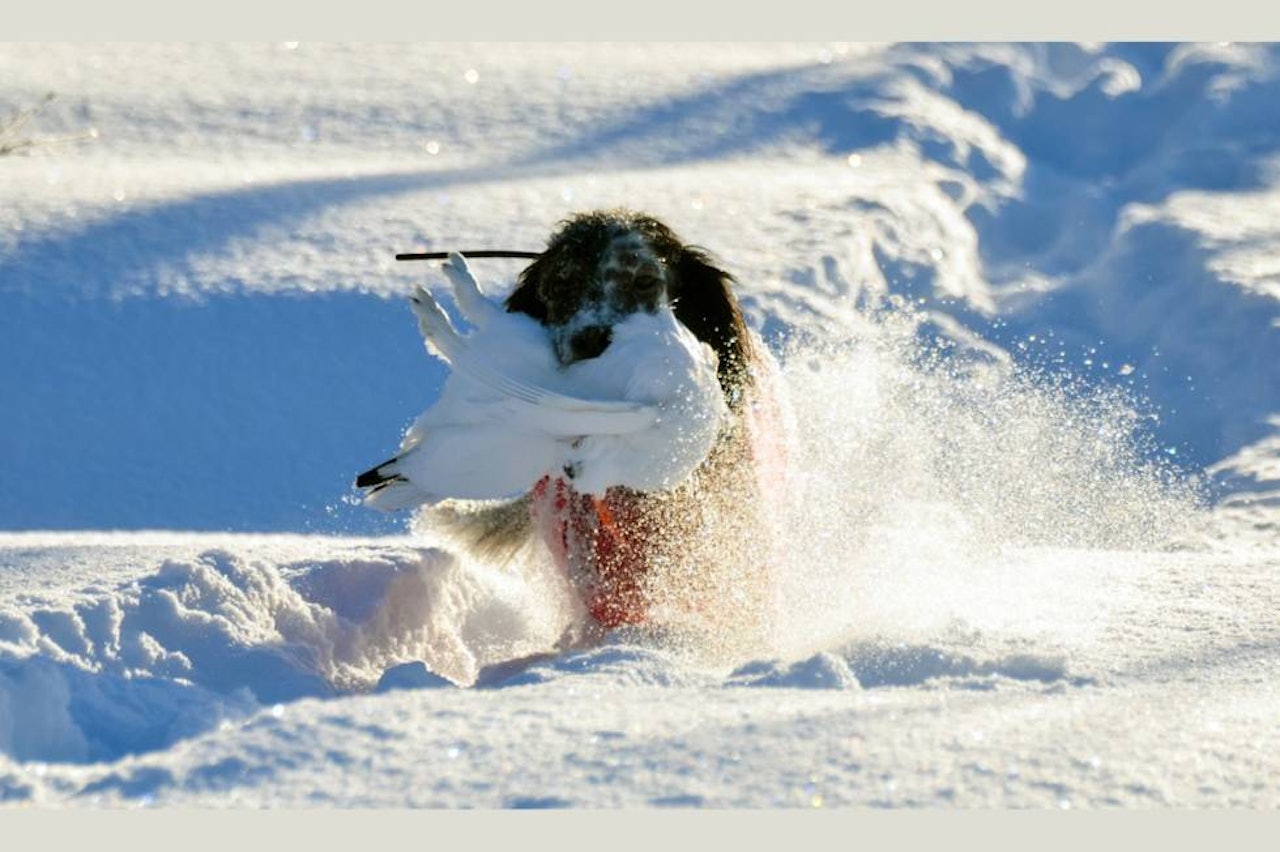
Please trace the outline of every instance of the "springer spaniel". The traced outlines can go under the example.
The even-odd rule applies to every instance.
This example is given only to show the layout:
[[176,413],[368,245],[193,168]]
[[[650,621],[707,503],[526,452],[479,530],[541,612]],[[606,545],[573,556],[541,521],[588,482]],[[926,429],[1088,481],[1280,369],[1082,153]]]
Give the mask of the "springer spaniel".
[[[426,511],[426,523],[482,559],[499,561],[532,538],[542,540],[579,595],[588,615],[587,638],[614,628],[654,621],[696,621],[715,630],[751,623],[762,626],[767,617],[772,524],[785,486],[785,410],[776,364],[758,336],[748,328],[732,289],[733,278],[702,249],[684,243],[669,227],[651,216],[625,209],[580,213],[563,222],[545,249],[521,274],[504,307],[533,318],[547,329],[556,359],[563,366],[601,355],[609,347],[614,324],[634,313],[670,304],[676,318],[718,356],[717,378],[730,414],[707,459],[685,481],[671,490],[653,493],[617,486],[598,497],[575,491],[571,477],[544,477],[522,498],[497,504],[447,501]],[[364,487],[378,486],[377,467],[357,480]]]

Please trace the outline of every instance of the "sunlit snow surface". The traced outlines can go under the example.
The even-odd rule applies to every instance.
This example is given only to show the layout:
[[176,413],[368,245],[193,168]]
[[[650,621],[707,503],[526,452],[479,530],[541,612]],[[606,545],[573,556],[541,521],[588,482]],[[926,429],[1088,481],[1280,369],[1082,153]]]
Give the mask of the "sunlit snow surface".
[[[54,90],[59,96],[18,132],[29,138],[98,135],[0,158],[0,647],[0,801],[16,805],[837,806],[1276,806],[1280,800],[1280,229],[1280,50],[1270,46],[453,45],[332,47],[308,45],[0,46],[0,122]],[[672,625],[614,634],[597,650],[546,654],[574,612],[565,588],[536,552],[505,570],[472,563],[351,499],[353,474],[392,455],[403,430],[439,393],[445,369],[423,351],[406,299],[414,283],[441,273],[391,256],[411,249],[540,248],[557,221],[575,210],[616,204],[646,209],[716,254],[735,275],[750,320],[780,356],[798,420],[767,640],[741,644]],[[511,286],[517,261],[474,262],[489,293]]]

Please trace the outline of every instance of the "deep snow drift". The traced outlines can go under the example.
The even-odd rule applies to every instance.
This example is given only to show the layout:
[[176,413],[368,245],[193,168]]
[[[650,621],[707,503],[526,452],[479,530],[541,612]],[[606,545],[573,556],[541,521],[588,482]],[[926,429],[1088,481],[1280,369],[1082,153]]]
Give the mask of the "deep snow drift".
[[[1280,232],[1271,213],[1280,201],[1280,50],[1259,45],[235,46],[9,45],[0,48],[0,117],[59,92],[22,131],[32,137],[98,135],[0,160],[0,545],[0,801],[47,804],[778,805],[1276,805],[1280,791],[1275,694],[1280,514]],[[444,280],[435,266],[392,262],[394,251],[494,247],[536,250],[564,214],[619,203],[650,211],[733,270],[750,320],[781,358],[798,419],[767,639],[747,642],[674,623],[614,634],[599,650],[549,653],[575,611],[570,594],[537,551],[504,568],[471,563],[407,521],[356,505],[351,478],[394,452],[399,434],[439,395],[446,369],[423,352],[406,299],[415,283]],[[475,261],[487,293],[505,292],[518,262]]]

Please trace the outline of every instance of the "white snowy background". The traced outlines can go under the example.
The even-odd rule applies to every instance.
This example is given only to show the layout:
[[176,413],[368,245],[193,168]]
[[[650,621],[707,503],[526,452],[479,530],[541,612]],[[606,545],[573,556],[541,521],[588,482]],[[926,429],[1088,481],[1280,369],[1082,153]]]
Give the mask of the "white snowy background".
[[[1269,45],[395,45],[9,45],[0,46],[0,123],[54,91],[58,96],[6,141],[83,136],[0,158],[0,802],[21,806],[171,805],[1128,807],[1280,806],[1280,48]],[[471,563],[351,499],[353,475],[392,453],[403,430],[439,393],[445,369],[424,353],[405,298],[416,281],[443,282],[430,265],[394,263],[397,250],[541,247],[558,220],[574,211],[616,204],[648,210],[724,260],[752,322],[781,356],[800,423],[768,647],[621,631],[599,648],[511,668],[502,662],[548,649],[565,621],[565,591],[535,555],[505,569]],[[495,294],[512,285],[517,261],[474,262]]]

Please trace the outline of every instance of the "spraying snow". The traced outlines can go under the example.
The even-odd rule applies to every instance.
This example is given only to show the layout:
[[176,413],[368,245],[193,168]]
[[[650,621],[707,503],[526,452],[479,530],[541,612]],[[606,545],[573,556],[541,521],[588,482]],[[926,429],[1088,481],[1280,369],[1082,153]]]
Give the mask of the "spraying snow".
[[1026,581],[1010,583],[1005,568],[1008,552],[1029,547],[1147,549],[1170,545],[1196,524],[1200,499],[1196,486],[1153,452],[1149,423],[1130,394],[1029,370],[936,344],[920,333],[927,317],[896,300],[867,313],[849,337],[793,346],[785,359],[785,375],[798,426],[793,451],[793,488],[786,518],[780,588],[779,654],[829,646],[847,633],[870,637],[888,628],[895,634],[935,631],[955,621],[989,624],[1017,612],[1019,624],[1035,623],[1035,607],[1050,605],[1063,589],[1038,577],[1039,591],[1029,596]]

